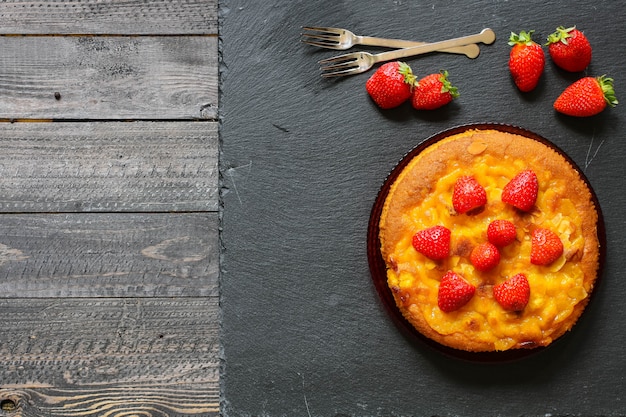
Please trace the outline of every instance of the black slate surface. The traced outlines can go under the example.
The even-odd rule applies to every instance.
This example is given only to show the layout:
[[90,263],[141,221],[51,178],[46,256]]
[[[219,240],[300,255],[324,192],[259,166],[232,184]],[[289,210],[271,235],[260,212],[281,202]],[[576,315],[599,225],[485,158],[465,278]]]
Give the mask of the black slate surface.
[[[624,184],[626,149],[626,60],[623,47],[626,43],[626,10],[621,1],[568,1],[566,8],[558,2],[357,0],[298,1],[286,0],[261,2],[223,0],[220,32],[222,60],[221,105],[222,246],[221,301],[223,312],[223,415],[228,416],[553,416],[626,415],[626,308],[626,278],[621,264],[626,232]],[[520,361],[496,364],[474,363],[449,358],[406,339],[389,318],[371,282],[366,253],[367,222],[375,197],[387,174],[406,152],[434,133],[460,124],[493,122],[517,125],[547,138],[567,153],[584,171],[599,197],[607,229],[607,264],[591,305],[572,333],[549,349]],[[477,32],[488,26],[499,36],[494,45],[484,46],[477,60],[446,54],[433,54],[407,60],[419,76],[445,68],[462,95],[455,103],[435,112],[416,112],[408,106],[381,112],[368,97],[363,87],[370,73],[333,81],[320,78],[316,61],[335,54],[298,43],[301,25],[342,26],[361,34],[435,41]],[[509,32],[535,29],[535,39],[542,42],[558,25],[576,25],[586,33],[595,49],[592,64],[584,74],[563,73],[548,61],[540,86],[528,95],[517,91],[507,71]],[[555,114],[551,105],[560,92],[581,75],[612,75],[621,104],[589,119],[575,119]]]

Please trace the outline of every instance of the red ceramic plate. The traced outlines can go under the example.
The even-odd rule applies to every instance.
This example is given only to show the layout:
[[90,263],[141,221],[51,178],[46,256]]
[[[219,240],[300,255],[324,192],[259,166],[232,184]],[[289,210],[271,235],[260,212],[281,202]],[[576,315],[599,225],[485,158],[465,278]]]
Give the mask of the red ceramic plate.
[[417,331],[402,315],[395,303],[392,293],[387,285],[386,266],[380,251],[379,230],[379,221],[383,206],[391,185],[406,165],[416,156],[426,148],[436,142],[452,135],[458,134],[470,129],[494,129],[527,137],[538,141],[552,148],[563,156],[578,172],[590,190],[598,213],[598,223],[597,228],[600,245],[600,260],[598,275],[591,297],[595,291],[602,273],[606,251],[606,238],[603,218],[597,198],[588,180],[580,169],[570,157],[548,140],[532,132],[519,127],[509,125],[490,123],[481,123],[460,126],[449,129],[432,136],[421,143],[404,156],[390,173],[381,188],[375,201],[369,220],[367,240],[367,251],[370,270],[375,287],[383,304],[394,322],[402,333],[412,341],[422,346],[427,346],[449,356],[466,360],[482,362],[502,362],[520,359],[547,349],[567,338],[567,334],[552,343],[547,348],[521,349],[516,349],[500,352],[468,352],[444,346],[427,338]]

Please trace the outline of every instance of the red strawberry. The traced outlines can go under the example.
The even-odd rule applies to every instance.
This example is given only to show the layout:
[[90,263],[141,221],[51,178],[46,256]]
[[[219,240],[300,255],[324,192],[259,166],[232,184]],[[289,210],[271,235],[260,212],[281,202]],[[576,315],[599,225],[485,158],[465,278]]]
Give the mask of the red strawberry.
[[473,209],[483,206],[487,203],[487,196],[484,187],[478,183],[476,179],[472,176],[460,176],[457,180],[454,186],[452,199],[453,207],[457,213],[465,213]]
[[592,57],[592,48],[586,36],[574,27],[566,28],[559,26],[556,31],[547,38],[548,42],[547,44],[549,53],[554,63],[559,67],[567,71],[574,72],[582,71],[590,64]]
[[413,237],[412,242],[413,247],[419,252],[431,259],[438,260],[445,258],[449,255],[450,245],[451,231],[445,227],[441,226],[434,226],[417,232]]
[[477,269],[481,271],[487,271],[495,267],[499,263],[500,259],[500,254],[497,247],[493,244],[489,242],[485,242],[475,246],[472,251],[470,255],[470,260],[473,265]]
[[413,87],[415,83],[415,78],[409,65],[398,61],[389,62],[379,67],[370,78],[366,81],[366,90],[379,107],[386,109],[394,108],[400,105],[410,98]]
[[501,198],[503,202],[510,204],[523,211],[530,211],[535,204],[538,192],[538,182],[536,174],[530,170],[524,170],[517,174],[504,188],[502,192]]
[[521,31],[519,35],[512,32],[508,44],[513,47],[510,52],[509,63],[509,69],[515,83],[521,92],[528,92],[532,90],[536,87],[543,72],[545,64],[545,56],[542,47],[531,39],[533,32],[532,30],[527,32]]
[[467,303],[471,299],[475,292],[475,287],[468,282],[460,275],[452,271],[448,271],[442,278],[439,285],[438,294],[438,305],[441,310],[445,312],[451,312],[459,309]]
[[531,238],[531,244],[530,263],[537,265],[547,265],[553,262],[560,257],[563,252],[563,245],[557,234],[548,229],[542,228],[537,228],[532,231]]
[[499,284],[493,286],[493,294],[495,299],[505,310],[512,311],[519,311],[523,310],[529,301],[530,293],[530,288],[528,280],[524,274],[520,273]]
[[569,86],[564,90],[554,103],[554,109],[559,112],[570,116],[581,117],[593,116],[603,111],[607,105],[614,106],[618,104],[613,87],[613,79],[604,76],[598,77],[585,77],[580,79]]
[[507,220],[494,220],[488,225],[487,232],[487,237],[489,241],[496,246],[503,247],[508,245],[515,241],[516,237],[516,229],[515,225],[511,222]]
[[415,109],[420,110],[433,110],[443,106],[449,103],[455,98],[459,97],[458,89],[452,85],[448,79],[448,71],[441,71],[443,72],[428,75],[417,82],[413,91],[412,98],[412,104]]

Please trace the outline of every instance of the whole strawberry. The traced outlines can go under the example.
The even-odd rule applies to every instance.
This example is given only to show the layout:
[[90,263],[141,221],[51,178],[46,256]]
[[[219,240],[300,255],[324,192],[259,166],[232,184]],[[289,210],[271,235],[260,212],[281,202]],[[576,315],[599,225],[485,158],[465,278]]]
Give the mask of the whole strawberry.
[[451,312],[459,309],[469,302],[475,292],[475,287],[468,282],[460,275],[452,271],[448,271],[442,278],[439,285],[438,294],[438,307],[444,312]]
[[527,32],[521,31],[519,35],[512,32],[510,36],[508,44],[512,46],[508,63],[510,72],[515,83],[519,90],[523,92],[528,92],[534,89],[537,85],[545,67],[545,55],[541,46],[531,39],[533,32],[532,30]]
[[449,103],[459,96],[458,89],[449,82],[447,70],[441,72],[428,75],[417,82],[414,88],[411,101],[414,108],[418,110],[433,110],[441,107]]
[[502,201],[511,205],[523,211],[530,211],[535,204],[538,193],[538,180],[536,174],[531,170],[524,170],[519,173],[507,183],[503,189],[501,197]]
[[488,225],[487,232],[487,237],[489,242],[498,247],[503,247],[508,245],[515,241],[516,237],[516,228],[514,224],[507,220],[499,219],[493,221]]
[[485,205],[487,202],[487,196],[484,187],[478,183],[476,179],[472,176],[461,176],[456,180],[453,190],[452,203],[456,212],[461,214]]
[[530,263],[537,265],[546,265],[550,264],[560,257],[563,252],[563,245],[558,235],[549,229],[541,228],[537,228],[532,231],[531,238],[531,244]]
[[411,93],[415,82],[415,78],[409,65],[400,61],[395,61],[384,64],[378,68],[366,82],[366,90],[371,97],[378,106],[383,109],[390,109],[399,106],[411,97]]
[[590,64],[592,57],[592,48],[586,36],[575,27],[566,28],[559,26],[556,31],[547,38],[548,51],[554,63],[559,67],[567,71],[574,72],[583,71]]
[[524,274],[520,273],[493,287],[493,294],[496,301],[507,311],[520,311],[524,309],[528,302],[530,297],[530,286],[527,278]]
[[495,267],[499,263],[500,259],[500,254],[498,248],[493,244],[489,242],[485,242],[475,246],[472,251],[470,255],[470,260],[473,266],[477,269],[481,271],[487,271]]
[[598,77],[585,77],[578,80],[566,88],[556,100],[554,103],[554,109],[563,114],[576,117],[586,117],[595,115],[603,111],[608,105],[613,107],[618,104],[615,94],[613,84],[613,79],[604,76]]
[[431,259],[438,260],[445,258],[449,255],[450,245],[451,231],[445,227],[441,226],[434,226],[417,232],[413,237],[412,244],[416,251],[421,253]]

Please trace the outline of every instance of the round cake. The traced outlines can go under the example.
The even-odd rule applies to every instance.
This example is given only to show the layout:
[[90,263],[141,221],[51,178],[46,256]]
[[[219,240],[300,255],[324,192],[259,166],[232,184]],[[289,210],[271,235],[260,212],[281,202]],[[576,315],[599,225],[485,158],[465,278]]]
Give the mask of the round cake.
[[587,305],[599,271],[600,257],[600,240],[598,236],[599,208],[587,183],[573,164],[552,146],[542,141],[509,131],[491,127],[462,130],[432,142],[406,163],[390,185],[383,204],[378,225],[380,252],[386,268],[386,281],[397,307],[406,320],[423,335],[442,345],[466,351],[486,352],[547,346],[572,328]]

